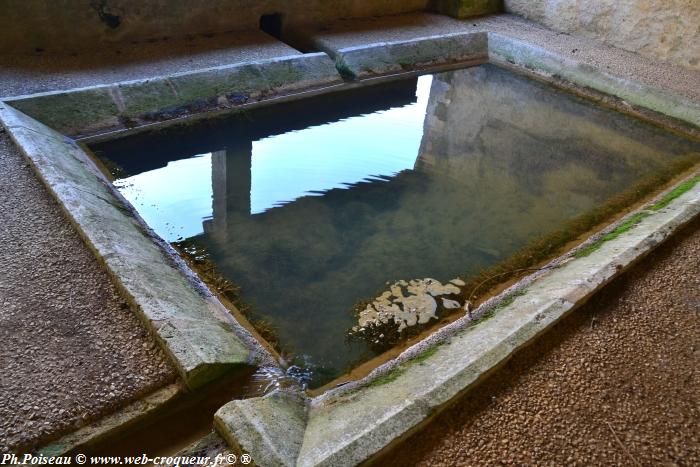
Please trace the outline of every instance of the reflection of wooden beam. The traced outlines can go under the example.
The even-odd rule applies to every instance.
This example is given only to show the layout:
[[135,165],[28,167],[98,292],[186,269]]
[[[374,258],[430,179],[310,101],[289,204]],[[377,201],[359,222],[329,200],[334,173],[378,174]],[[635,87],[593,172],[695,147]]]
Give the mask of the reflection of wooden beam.
[[229,147],[212,153],[212,158],[213,218],[210,223],[205,223],[205,231],[226,237],[229,227],[229,223],[236,218],[243,216],[248,217],[251,211],[251,181],[252,159],[252,143],[248,141],[244,144]]

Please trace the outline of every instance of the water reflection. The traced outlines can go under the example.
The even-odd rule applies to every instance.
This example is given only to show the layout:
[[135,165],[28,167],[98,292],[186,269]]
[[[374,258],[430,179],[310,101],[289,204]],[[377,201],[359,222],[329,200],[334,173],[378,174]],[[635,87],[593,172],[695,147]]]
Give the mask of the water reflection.
[[[698,153],[698,144],[676,137],[644,123],[593,105],[489,65],[444,73],[382,88],[272,108],[216,128],[184,129],[98,148],[132,176],[117,183],[129,198],[159,234],[172,241],[182,232],[208,251],[220,270],[242,288],[243,297],[277,328],[283,348],[293,355],[304,355],[305,367],[314,367],[310,386],[321,385],[372,354],[362,342],[346,342],[345,333],[356,321],[349,311],[357,301],[374,297],[391,281],[429,277],[444,281],[473,273],[504,259],[536,237],[556,230],[563,222],[599,205],[640,179],[679,158]],[[212,154],[171,162],[187,154]],[[157,160],[166,165],[140,170]],[[187,226],[168,231],[163,225]],[[189,229],[199,220],[201,227]]]
[[[361,181],[382,181],[414,166],[419,150],[432,76],[427,75],[417,78],[414,95],[406,96],[387,109],[351,116],[320,124],[270,135],[256,140],[225,141],[226,147],[209,153],[199,154],[186,159],[166,161],[166,165],[118,179],[115,183],[127,200],[139,209],[140,214],[153,229],[166,240],[172,242],[199,235],[213,224],[225,225],[228,209],[244,214],[258,214],[293,201],[303,196],[321,196],[330,189],[350,187]],[[393,145],[376,145],[376,141],[394,134]],[[126,160],[125,167],[132,161]]]

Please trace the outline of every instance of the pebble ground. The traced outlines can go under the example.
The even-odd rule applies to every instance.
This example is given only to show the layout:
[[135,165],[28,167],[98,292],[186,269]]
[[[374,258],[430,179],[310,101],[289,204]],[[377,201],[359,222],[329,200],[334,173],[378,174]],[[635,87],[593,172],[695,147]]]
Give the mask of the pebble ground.
[[680,235],[673,238],[522,352],[465,398],[430,422],[426,429],[403,442],[385,459],[395,466],[574,465],[626,466],[671,465],[700,465],[700,382],[698,378],[700,341],[700,219],[696,221]]
[[0,132],[0,451],[25,450],[96,419],[176,379],[175,370],[123,300],[95,258],[63,215],[59,207],[37,178],[6,135]]

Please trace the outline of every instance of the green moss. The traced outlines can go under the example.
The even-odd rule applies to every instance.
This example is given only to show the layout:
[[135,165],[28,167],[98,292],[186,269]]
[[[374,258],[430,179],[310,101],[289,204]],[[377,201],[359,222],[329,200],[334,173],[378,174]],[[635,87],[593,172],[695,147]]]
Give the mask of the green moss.
[[504,308],[510,305],[514,302],[516,298],[523,296],[527,294],[527,289],[522,289],[515,292],[507,297],[498,304],[493,310],[499,310]]
[[405,372],[407,368],[403,365],[399,365],[388,373],[379,377],[374,379],[367,384],[367,387],[376,387],[384,385],[394,381]]
[[116,119],[119,112],[106,87],[43,95],[8,102],[13,107],[46,125],[62,133],[70,133],[107,122],[111,119]]
[[438,344],[434,346],[433,346],[411,360],[413,362],[418,363],[422,363],[436,353],[439,349],[441,345],[442,344]]
[[522,289],[515,292],[504,299],[499,303],[495,306],[490,309],[480,317],[470,322],[470,326],[475,326],[486,321],[494,316],[499,311],[511,305],[515,300],[518,297],[526,295],[527,291],[526,289]]
[[439,343],[406,362],[398,366],[388,373],[371,381],[367,385],[367,387],[376,387],[384,385],[394,381],[400,376],[405,373],[411,364],[419,364],[424,362],[432,356],[437,353],[442,344],[443,343]]
[[700,180],[700,175],[698,175],[684,182],[667,194],[659,201],[650,207],[651,210],[657,211],[667,206],[674,200],[692,189]]
[[650,214],[642,212],[634,215],[615,229],[602,237],[598,240],[590,245],[577,251],[575,255],[576,258],[586,257],[601,247],[604,243],[617,238],[622,234],[630,230],[642,220]]
[[[578,251],[574,256],[578,258],[585,257],[597,250],[606,242],[617,238],[622,234],[630,230],[642,220],[650,214],[646,212],[641,212],[631,217],[615,229],[602,237],[598,240],[590,245]],[[700,175],[692,178],[684,182],[668,193],[659,201],[649,208],[654,211],[658,211],[667,206],[674,200],[690,190],[700,181]]]
[[343,60],[338,60],[335,65],[338,72],[343,78],[353,80],[357,78],[356,74],[353,71]]

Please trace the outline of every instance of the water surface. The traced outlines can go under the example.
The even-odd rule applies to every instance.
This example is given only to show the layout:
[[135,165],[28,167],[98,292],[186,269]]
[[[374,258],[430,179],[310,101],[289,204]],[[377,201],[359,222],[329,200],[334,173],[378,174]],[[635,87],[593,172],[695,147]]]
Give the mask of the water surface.
[[390,282],[430,277],[444,282],[459,276],[466,277],[505,259],[537,237],[555,231],[567,221],[603,203],[650,174],[700,151],[698,143],[679,138],[658,128],[492,66],[485,65],[280,105],[193,126],[177,127],[97,145],[93,149],[115,169],[117,187],[157,233],[170,242],[188,239],[206,250],[222,274],[241,287],[242,298],[277,329],[282,350],[313,372],[312,386],[323,385],[374,354],[364,342],[347,340],[347,333],[358,321],[350,311],[358,301],[375,298]]

